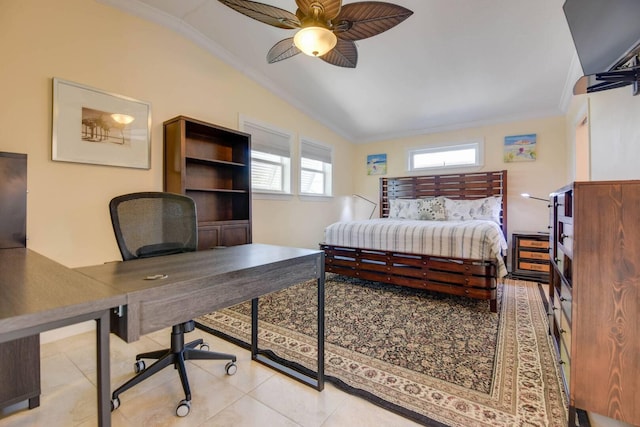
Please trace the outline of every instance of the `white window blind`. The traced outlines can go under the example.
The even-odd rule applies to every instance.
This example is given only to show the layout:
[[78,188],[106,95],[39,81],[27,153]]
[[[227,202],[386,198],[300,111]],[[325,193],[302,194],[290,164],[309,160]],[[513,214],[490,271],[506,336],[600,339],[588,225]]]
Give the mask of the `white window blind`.
[[300,193],[303,194],[329,196],[332,194],[332,148],[327,146],[310,141],[305,139],[301,139],[300,158]]
[[252,191],[257,192],[291,194],[291,143],[292,135],[269,127],[265,125],[253,123],[245,120],[240,123],[244,132],[251,134],[251,159]]
[[252,123],[244,122],[244,131],[252,135],[251,143],[252,145],[252,150],[284,157],[290,158],[291,154],[290,143],[291,135],[279,132],[275,130],[266,128]]

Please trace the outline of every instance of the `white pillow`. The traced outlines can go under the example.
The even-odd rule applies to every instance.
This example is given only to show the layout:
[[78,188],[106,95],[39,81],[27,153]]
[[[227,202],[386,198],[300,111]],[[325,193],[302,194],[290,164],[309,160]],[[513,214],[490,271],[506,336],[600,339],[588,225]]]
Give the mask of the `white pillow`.
[[475,219],[490,220],[500,224],[500,217],[502,200],[501,196],[494,196],[480,199],[457,200],[445,198],[445,214],[447,220],[471,220]]
[[437,198],[419,199],[392,199],[389,201],[390,207],[389,218],[398,219],[429,220],[445,220],[445,212],[444,197],[435,197]]
[[390,205],[389,218],[398,219],[417,219],[418,215],[418,199],[392,199],[388,201]]

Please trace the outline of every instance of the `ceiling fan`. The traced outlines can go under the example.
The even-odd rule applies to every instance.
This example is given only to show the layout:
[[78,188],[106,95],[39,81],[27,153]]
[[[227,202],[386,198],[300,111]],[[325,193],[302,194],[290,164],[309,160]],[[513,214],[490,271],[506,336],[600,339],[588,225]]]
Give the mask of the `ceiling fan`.
[[342,5],[342,0],[295,0],[298,8],[295,14],[274,6],[247,0],[218,0],[223,4],[247,16],[272,26],[285,29],[299,29],[294,36],[280,41],[271,48],[267,55],[267,63],[274,63],[294,56],[301,52],[319,58],[332,65],[349,68],[356,68],[358,55],[355,41],[375,36],[399,24],[414,13],[401,6],[389,3],[373,1],[358,2]]

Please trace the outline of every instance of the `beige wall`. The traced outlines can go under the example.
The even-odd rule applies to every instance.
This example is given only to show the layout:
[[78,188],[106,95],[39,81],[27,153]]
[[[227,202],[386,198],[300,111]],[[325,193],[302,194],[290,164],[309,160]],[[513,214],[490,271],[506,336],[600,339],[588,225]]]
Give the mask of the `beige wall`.
[[[589,126],[590,127],[589,97],[585,95],[579,95],[572,98],[571,102],[566,115],[566,138],[567,142],[566,149],[566,179],[567,183],[580,179],[585,175],[590,175],[590,164],[585,165],[578,163],[585,160],[590,161],[591,156],[590,147],[578,147],[578,136],[576,130],[583,118],[587,118],[586,140],[590,138]],[[578,152],[585,149],[589,153],[583,156]],[[580,169],[585,173],[579,172]]]
[[[424,146],[431,144],[463,142],[478,139],[484,140],[484,165],[481,171],[508,170],[508,231],[546,231],[548,224],[548,209],[546,203],[535,200],[521,198],[520,193],[527,192],[533,196],[545,198],[553,191],[566,183],[565,169],[566,165],[565,124],[565,117],[548,118],[509,123],[427,135],[423,135],[357,146],[355,158],[354,175],[354,183],[356,191],[374,200],[378,200],[379,175],[367,176],[366,159],[369,154],[387,153],[388,176],[408,176],[406,154],[408,149]],[[537,161],[503,163],[503,151],[504,137],[510,135],[537,133]],[[454,170],[442,173],[458,172]]]
[[[348,195],[352,194],[351,163],[353,148],[351,144],[178,34],[91,0],[0,0],[0,51],[3,55],[0,70],[0,151],[28,153],[28,247],[69,266],[90,265],[120,258],[113,236],[107,209],[108,201],[116,195],[140,190],[162,190],[162,122],[180,114],[232,128],[238,129],[238,115],[242,114],[335,147],[334,194],[341,197],[308,201],[293,197],[288,201],[254,200],[254,241],[314,248],[322,239],[324,225],[336,220]],[[57,77],[148,102],[152,105],[152,161],[150,170],[144,170],[51,161],[52,77]]]
[[[29,194],[28,223],[29,247],[70,266],[88,265],[120,258],[111,231],[106,205],[112,196],[133,191],[162,189],[162,121],[181,114],[237,129],[239,113],[334,146],[334,198],[309,200],[292,197],[285,200],[253,199],[254,241],[314,248],[322,238],[324,225],[349,215],[353,191],[378,201],[378,176],[366,176],[366,154],[388,153],[389,176],[406,175],[405,149],[435,143],[464,141],[481,137],[486,142],[484,170],[509,169],[509,230],[545,230],[548,214],[543,203],[518,197],[522,191],[543,197],[567,181],[563,170],[566,164],[564,119],[560,117],[504,124],[354,146],[178,34],[91,0],[0,0],[0,46],[4,58],[0,73],[0,89],[4,100],[0,106],[0,150],[28,153],[29,157]],[[53,76],[150,102],[152,106],[152,166],[150,170],[142,170],[51,161],[51,117]],[[502,163],[503,136],[535,132],[538,136],[538,160],[534,162]],[[368,212],[368,205],[361,206],[356,199],[356,207]]]

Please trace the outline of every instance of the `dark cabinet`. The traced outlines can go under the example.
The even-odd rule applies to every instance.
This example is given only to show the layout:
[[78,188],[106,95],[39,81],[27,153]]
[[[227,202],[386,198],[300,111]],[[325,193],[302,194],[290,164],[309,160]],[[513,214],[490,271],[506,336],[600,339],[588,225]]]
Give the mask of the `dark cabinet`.
[[197,208],[199,249],[207,249],[219,246],[232,246],[251,242],[251,186],[250,157],[251,135],[182,116],[164,122],[164,187],[165,191],[188,195],[195,200]]
[[[39,334],[0,344],[0,407],[5,407],[29,399],[29,408],[39,407],[40,385],[40,357]],[[27,158],[26,154],[0,152],[0,250],[19,247],[26,247],[27,170]]]
[[0,387],[0,407],[4,407],[27,400],[30,409],[39,406],[40,386],[40,356],[39,335],[34,335],[0,344],[0,377],[2,381]]

